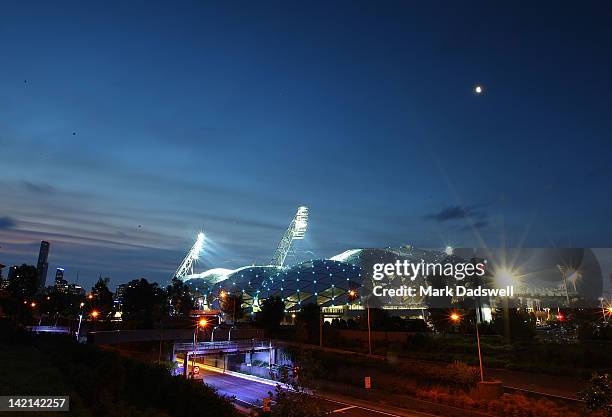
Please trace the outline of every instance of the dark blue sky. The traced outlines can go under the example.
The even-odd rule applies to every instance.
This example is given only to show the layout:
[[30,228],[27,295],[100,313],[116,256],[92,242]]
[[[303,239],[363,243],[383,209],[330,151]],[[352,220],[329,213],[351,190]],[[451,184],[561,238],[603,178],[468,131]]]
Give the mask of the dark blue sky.
[[[612,246],[612,196],[610,192],[612,145],[612,7],[606,2],[452,2],[226,2],[208,3],[98,2],[3,2],[0,21],[0,264],[35,263],[39,240],[51,241],[50,271],[64,265],[68,279],[90,284],[99,274],[111,276],[113,285],[142,275],[162,282],[171,274],[201,228],[211,238],[202,268],[268,261],[298,204],[311,207],[311,229],[301,248],[326,258],[349,248],[411,244],[424,247],[465,246]],[[477,82],[485,86],[485,95],[477,96],[471,91]]]

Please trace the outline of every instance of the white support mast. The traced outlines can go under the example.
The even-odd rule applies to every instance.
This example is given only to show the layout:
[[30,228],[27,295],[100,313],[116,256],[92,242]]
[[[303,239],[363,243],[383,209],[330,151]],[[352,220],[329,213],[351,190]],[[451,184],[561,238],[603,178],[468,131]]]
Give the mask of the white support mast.
[[183,260],[174,274],[172,278],[176,277],[183,280],[186,276],[194,273],[193,266],[194,262],[198,259],[200,254],[203,249],[205,236],[201,231],[197,236],[197,238],[194,244],[186,256]]
[[298,208],[297,212],[292,221],[279,243],[276,251],[271,261],[271,265],[282,266],[289,251],[293,240],[299,240],[304,239],[307,230],[308,216],[308,207],[302,206]]

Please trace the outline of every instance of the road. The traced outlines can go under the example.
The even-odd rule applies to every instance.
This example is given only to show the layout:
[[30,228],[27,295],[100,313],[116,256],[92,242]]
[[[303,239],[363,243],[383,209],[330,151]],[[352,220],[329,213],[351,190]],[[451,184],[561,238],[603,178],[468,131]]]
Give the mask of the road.
[[[230,396],[235,396],[239,404],[252,406],[261,405],[263,397],[268,397],[270,391],[274,392],[275,388],[273,385],[245,379],[232,375],[224,374],[212,371],[201,369],[200,372],[203,376],[204,382],[216,388],[220,394]],[[429,416],[426,414],[418,413],[401,410],[401,411],[394,410],[390,412],[379,409],[375,409],[359,404],[352,404],[348,402],[325,399],[318,397],[317,402],[332,415],[347,417],[420,417]]]

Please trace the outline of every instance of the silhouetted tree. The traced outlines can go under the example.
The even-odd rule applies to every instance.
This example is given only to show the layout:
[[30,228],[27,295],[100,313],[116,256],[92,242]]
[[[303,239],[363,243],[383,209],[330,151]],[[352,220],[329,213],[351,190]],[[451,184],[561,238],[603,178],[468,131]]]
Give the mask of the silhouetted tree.
[[8,292],[14,297],[19,300],[31,299],[36,293],[38,289],[38,272],[35,266],[23,264],[12,270],[8,278],[9,282],[8,287]]
[[578,398],[584,401],[590,410],[608,409],[608,415],[612,415],[612,410],[610,410],[610,404],[612,404],[612,378],[607,374],[594,374],[591,379],[588,387],[578,393]]
[[164,289],[159,288],[157,283],[149,283],[146,279],[142,278],[139,280],[134,280],[130,281],[124,295],[124,299],[122,307],[123,315],[126,320],[133,320],[142,322],[142,326],[151,327],[154,322],[158,321],[167,314],[167,295]]
[[510,337],[512,340],[525,339],[532,339],[536,334],[536,320],[534,315],[520,309],[513,308],[509,308],[507,319],[503,311],[496,312],[493,316],[492,326],[498,334],[502,335],[505,334],[506,320],[510,321],[509,322]]
[[76,317],[81,309],[80,303],[84,301],[83,296],[73,293],[56,291],[54,287],[47,287],[44,291],[40,298],[40,311],[48,316],[65,317]]
[[171,285],[167,286],[166,290],[171,314],[182,316],[188,316],[193,307],[193,302],[189,286],[179,279],[173,277]]
[[100,277],[96,283],[92,288],[92,292],[93,298],[91,303],[93,308],[99,311],[101,317],[106,317],[112,312],[113,308],[113,296],[112,292],[108,289],[109,278],[104,278]]
[[243,301],[242,293],[233,294],[223,293],[220,300],[220,309],[224,312],[226,316],[230,316],[234,322],[240,319],[244,316]]
[[267,330],[277,330],[285,314],[285,304],[280,297],[269,297],[262,302],[261,307],[261,311],[258,313],[257,318],[258,322]]
[[309,342],[318,344],[320,327],[320,309],[318,305],[313,303],[309,303],[302,306],[302,308],[297,315],[297,324],[302,330],[306,332],[306,337]]

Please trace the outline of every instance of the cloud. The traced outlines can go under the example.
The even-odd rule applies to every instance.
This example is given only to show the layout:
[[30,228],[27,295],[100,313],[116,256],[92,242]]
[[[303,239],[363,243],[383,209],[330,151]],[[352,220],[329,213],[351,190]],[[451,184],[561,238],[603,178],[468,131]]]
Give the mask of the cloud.
[[10,229],[16,226],[16,222],[13,218],[6,216],[4,217],[0,217],[0,229]]
[[27,181],[21,181],[21,184],[23,188],[30,192],[38,194],[52,194],[55,192],[55,188],[52,186],[48,184],[37,184]]
[[425,218],[427,219],[434,220],[440,223],[453,220],[463,219],[467,217],[483,217],[483,214],[476,211],[473,207],[453,206],[449,206],[435,213],[426,215]]
[[467,231],[471,231],[488,227],[489,223],[488,215],[477,206],[466,206],[455,205],[446,207],[439,211],[425,216],[426,219],[433,220],[440,223],[459,221],[463,220],[466,223],[457,230]]

